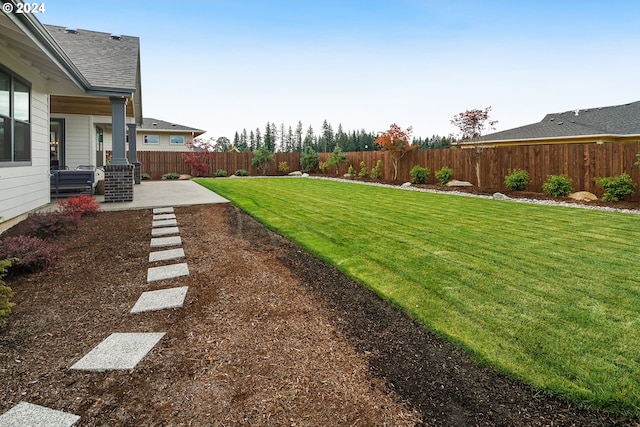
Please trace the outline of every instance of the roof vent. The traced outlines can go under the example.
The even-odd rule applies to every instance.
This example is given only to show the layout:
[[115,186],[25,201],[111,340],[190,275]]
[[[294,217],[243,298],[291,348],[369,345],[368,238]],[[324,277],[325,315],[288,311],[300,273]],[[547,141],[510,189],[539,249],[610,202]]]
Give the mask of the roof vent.
[[558,125],[563,125],[564,122],[558,122]]
[[178,125],[174,124],[171,124],[172,127],[176,127]]
[[113,40],[121,40],[122,37],[120,35],[112,34],[111,33],[110,38]]
[[73,28],[66,28],[65,31],[65,33],[70,34],[78,34],[78,30]]
[[575,116],[579,116],[579,109],[577,109],[573,112],[575,112]]
[[152,123],[153,126],[157,126],[159,124],[155,122]]
[[555,119],[555,117],[551,117],[550,120],[550,121],[554,121]]

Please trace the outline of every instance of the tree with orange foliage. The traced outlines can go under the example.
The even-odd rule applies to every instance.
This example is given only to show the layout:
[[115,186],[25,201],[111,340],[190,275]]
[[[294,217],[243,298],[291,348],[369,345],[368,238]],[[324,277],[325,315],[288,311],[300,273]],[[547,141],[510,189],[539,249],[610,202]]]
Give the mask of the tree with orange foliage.
[[404,132],[397,124],[393,123],[388,130],[379,135],[374,144],[378,145],[382,151],[388,151],[390,155],[394,169],[393,180],[397,180],[397,173],[399,160],[408,152],[414,148],[410,141],[412,131],[412,127],[407,128]]

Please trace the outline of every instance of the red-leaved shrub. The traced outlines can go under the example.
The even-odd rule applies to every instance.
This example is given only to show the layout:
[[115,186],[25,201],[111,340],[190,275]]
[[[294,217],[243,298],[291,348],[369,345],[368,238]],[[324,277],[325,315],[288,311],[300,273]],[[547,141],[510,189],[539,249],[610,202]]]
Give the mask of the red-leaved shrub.
[[94,197],[86,195],[71,196],[65,201],[59,199],[58,204],[62,212],[67,215],[76,217],[80,217],[94,214],[100,211],[100,206],[96,202]]
[[23,236],[17,236],[4,239],[0,243],[0,259],[7,259],[16,258],[17,260],[10,268],[11,271],[29,272],[43,269],[47,267],[59,257],[64,252],[62,247],[50,241],[43,240],[37,237]]
[[55,235],[67,233],[77,229],[80,219],[78,216],[72,216],[58,210],[49,212],[37,213],[30,215],[26,221],[30,236],[33,236],[45,239],[55,236]]

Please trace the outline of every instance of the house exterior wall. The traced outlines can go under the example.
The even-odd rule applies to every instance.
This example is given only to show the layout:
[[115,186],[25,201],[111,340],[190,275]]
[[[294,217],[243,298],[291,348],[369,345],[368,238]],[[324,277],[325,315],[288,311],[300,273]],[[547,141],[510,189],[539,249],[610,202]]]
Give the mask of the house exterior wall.
[[46,81],[30,67],[28,67],[17,58],[14,53],[0,45],[0,64],[31,84],[31,164],[27,166],[0,165],[0,232],[22,219],[30,212],[50,202],[49,179],[49,99]]
[[74,169],[81,165],[95,165],[95,132],[93,129],[93,123],[92,116],[84,115],[68,114],[64,115],[58,114],[52,114],[51,118],[65,119],[65,165],[70,169]]
[[[191,132],[183,132],[177,131],[175,132],[138,130],[136,131],[137,139],[137,151],[167,151],[186,152],[190,151],[186,143],[194,138]],[[112,137],[110,133],[105,132],[104,136],[105,150],[110,151],[112,150]],[[159,144],[145,144],[145,135],[157,135],[159,140]],[[171,136],[183,136],[185,144],[170,144]]]

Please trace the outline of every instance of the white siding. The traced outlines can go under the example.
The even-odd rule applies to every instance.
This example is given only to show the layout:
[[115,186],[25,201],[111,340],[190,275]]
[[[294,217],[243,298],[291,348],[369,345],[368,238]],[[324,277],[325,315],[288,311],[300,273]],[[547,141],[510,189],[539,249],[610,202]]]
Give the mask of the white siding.
[[[187,152],[189,149],[186,143],[194,138],[190,132],[182,132],[178,131],[169,133],[165,132],[142,131],[138,130],[136,133],[137,137],[136,136],[137,151],[174,151]],[[144,144],[144,135],[158,135],[159,139],[159,144]],[[179,135],[184,136],[185,144],[181,145],[175,144],[170,144],[170,137],[174,135]],[[105,148],[108,151],[112,149],[112,134],[105,132],[104,136]],[[127,143],[127,150],[129,148]]]
[[21,216],[50,202],[49,179],[49,99],[46,89],[46,83],[42,77],[17,59],[11,51],[6,51],[0,44],[0,63],[24,79],[31,83],[31,107],[32,161],[30,166],[0,166],[0,231],[4,228],[2,223]]

